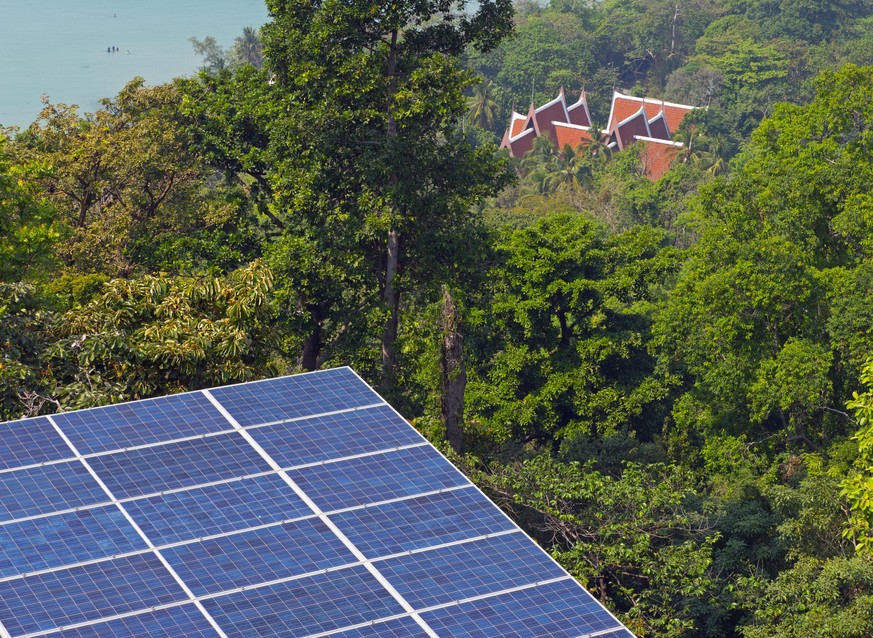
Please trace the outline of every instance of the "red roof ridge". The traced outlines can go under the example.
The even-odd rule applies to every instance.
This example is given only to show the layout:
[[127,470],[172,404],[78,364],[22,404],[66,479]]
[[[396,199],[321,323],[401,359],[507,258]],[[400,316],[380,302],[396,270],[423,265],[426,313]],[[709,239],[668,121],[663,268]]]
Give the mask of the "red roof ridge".
[[607,127],[610,133],[614,130],[613,123],[613,119],[615,108],[616,100],[618,97],[624,95],[613,89],[613,93]]
[[539,135],[540,131],[538,123],[536,117],[536,110],[534,106],[534,102],[531,100],[528,113],[526,117],[525,130],[529,130],[530,124],[533,123],[533,130],[535,130],[536,134]]
[[659,107],[659,111],[665,113],[669,109],[673,109],[674,114],[676,110],[687,113],[700,107],[669,102],[659,99],[626,95],[614,89],[613,96],[608,122],[608,129],[613,132],[621,122],[615,122],[617,105],[618,101],[622,101],[640,104],[643,108],[647,105]]
[[522,138],[531,133],[535,133],[535,129],[531,129],[527,128],[529,129],[525,129],[520,133],[516,136],[512,138],[510,138],[510,141],[517,141],[517,140]]
[[[558,96],[545,104],[535,109],[534,113],[538,113],[556,104],[556,103],[564,101],[563,91]],[[533,101],[531,105],[533,108]]]
[[678,108],[686,110],[693,110],[699,108],[694,106],[664,101],[661,99],[632,96],[616,92],[615,93],[625,99],[655,105],[660,105],[663,111],[664,107]]
[[[508,134],[508,140],[519,136],[524,130],[524,124],[527,119],[527,117],[513,110],[511,116],[509,128],[507,130]],[[512,133],[516,123],[516,122],[523,121],[522,127],[519,132],[514,135]]]
[[648,119],[648,123],[651,125],[654,122],[659,119],[663,119],[666,126],[669,132],[669,127],[667,122],[666,113],[662,110],[651,118]]
[[569,106],[568,108],[575,108],[579,106],[583,106],[583,105],[587,107],[587,97],[585,92],[583,88],[577,101]]
[[605,136],[611,148],[615,146],[621,149],[637,140],[650,144],[657,144],[656,148],[666,151],[684,146],[679,142],[672,142],[670,138],[687,114],[698,107],[668,102],[661,99],[626,95],[614,87],[606,130],[594,130],[585,88],[581,89],[577,100],[568,105],[565,86],[561,85],[556,97],[538,107],[532,100],[526,115],[516,112],[514,103],[511,113],[509,127],[504,134],[501,148],[509,147],[512,155],[518,156],[530,151],[532,138],[547,135],[556,144],[583,138],[588,139],[598,136]]
[[646,126],[648,130],[648,123],[649,121],[645,113],[645,108],[643,104],[640,109],[616,124],[615,127],[617,129],[642,114],[646,121]]

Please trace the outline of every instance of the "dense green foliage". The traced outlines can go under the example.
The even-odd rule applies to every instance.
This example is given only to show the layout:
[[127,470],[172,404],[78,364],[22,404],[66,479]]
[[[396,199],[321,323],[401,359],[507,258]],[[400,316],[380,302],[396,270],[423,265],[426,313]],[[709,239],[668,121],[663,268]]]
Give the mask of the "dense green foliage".
[[[202,75],[151,88],[136,79],[93,115],[50,102],[32,127],[0,136],[0,418],[10,419],[342,364],[352,365],[436,443],[445,438],[447,393],[464,428],[458,463],[574,575],[641,637],[868,637],[873,635],[873,198],[873,66],[847,65],[873,62],[869,2],[786,0],[554,0],[550,5],[480,1],[475,14],[457,13],[451,3],[269,0],[271,22],[258,35],[247,31],[234,46],[232,63],[214,41],[198,41],[206,66]],[[687,144],[669,172],[655,183],[646,178],[634,150],[613,154],[598,141],[578,149],[556,149],[542,137],[524,159],[509,159],[493,145],[512,105],[550,99],[559,86],[587,90],[596,121],[605,121],[611,87],[705,106],[679,134]]]

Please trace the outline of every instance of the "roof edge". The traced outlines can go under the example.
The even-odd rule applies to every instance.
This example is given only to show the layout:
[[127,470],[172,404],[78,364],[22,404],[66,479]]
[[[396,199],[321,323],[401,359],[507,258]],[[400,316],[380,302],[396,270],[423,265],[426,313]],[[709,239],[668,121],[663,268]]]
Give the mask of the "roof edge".
[[649,143],[656,143],[674,147],[684,147],[684,143],[644,136],[635,135],[633,138],[636,141],[643,141]]

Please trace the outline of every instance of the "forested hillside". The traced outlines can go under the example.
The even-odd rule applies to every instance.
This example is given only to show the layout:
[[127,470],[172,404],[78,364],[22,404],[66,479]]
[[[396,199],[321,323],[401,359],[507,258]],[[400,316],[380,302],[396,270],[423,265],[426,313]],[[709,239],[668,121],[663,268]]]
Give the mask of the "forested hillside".
[[[465,15],[436,0],[375,5],[355,0],[267,0],[272,17],[256,43],[225,65],[215,42],[195,42],[210,56],[200,76],[149,88],[136,78],[94,115],[49,102],[33,126],[0,134],[0,421],[333,366],[351,365],[450,455],[529,532],[640,637],[870,638],[873,628],[873,65],[873,3],[842,0],[555,0],[550,4],[485,0]],[[595,122],[604,126],[613,90],[699,106],[676,133],[685,144],[668,173],[656,182],[645,177],[634,149],[616,152],[597,140],[574,150],[540,143],[522,159],[496,149],[511,112],[551,100],[562,86],[569,95],[585,89]]]

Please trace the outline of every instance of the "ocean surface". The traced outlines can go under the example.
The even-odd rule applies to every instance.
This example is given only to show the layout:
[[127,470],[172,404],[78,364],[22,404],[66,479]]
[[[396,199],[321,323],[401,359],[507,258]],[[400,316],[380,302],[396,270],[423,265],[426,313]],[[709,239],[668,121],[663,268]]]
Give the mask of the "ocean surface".
[[[80,112],[92,112],[98,108],[100,98],[114,96],[133,77],[142,76],[149,85],[164,83],[177,76],[194,74],[203,61],[193,51],[189,38],[213,35],[223,47],[229,47],[245,26],[259,27],[268,20],[264,0],[0,0],[0,126],[27,126],[37,117],[42,106],[41,95],[48,95],[51,101],[80,105]],[[106,48],[115,46],[121,51],[109,54]]]

